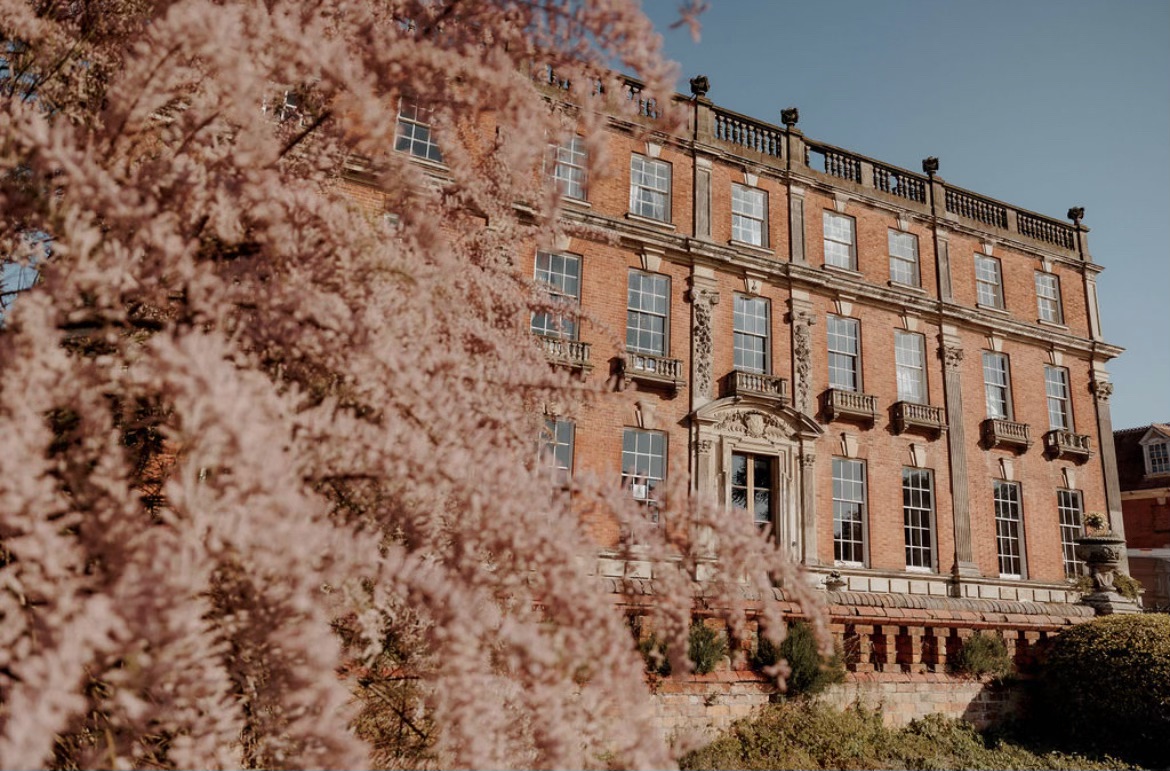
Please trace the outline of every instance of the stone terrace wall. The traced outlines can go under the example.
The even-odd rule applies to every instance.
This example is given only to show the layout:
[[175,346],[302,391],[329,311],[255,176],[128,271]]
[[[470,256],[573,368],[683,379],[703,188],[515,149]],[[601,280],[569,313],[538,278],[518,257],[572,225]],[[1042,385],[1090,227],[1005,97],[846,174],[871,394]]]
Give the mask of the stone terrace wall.
[[[881,709],[884,724],[894,727],[907,725],[912,720],[936,713],[967,720],[980,729],[988,728],[1018,713],[1027,681],[1003,684],[940,673],[850,673],[845,682],[831,687],[817,698],[821,702],[843,709],[856,704],[872,709]],[[702,743],[712,740],[737,720],[750,717],[771,700],[774,690],[761,675],[748,671],[718,671],[706,675],[656,680],[652,685],[655,691],[653,698],[657,722],[667,738]]]

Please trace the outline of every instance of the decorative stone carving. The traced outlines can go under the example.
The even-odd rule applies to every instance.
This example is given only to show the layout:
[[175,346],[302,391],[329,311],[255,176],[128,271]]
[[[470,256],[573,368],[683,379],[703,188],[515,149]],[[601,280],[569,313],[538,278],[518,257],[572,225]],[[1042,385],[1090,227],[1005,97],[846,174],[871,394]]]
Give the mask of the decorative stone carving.
[[714,448],[714,441],[709,439],[698,440],[697,446],[700,454],[710,454]]
[[1093,591],[1085,595],[1082,601],[1091,606],[1101,615],[1117,613],[1131,613],[1139,611],[1137,605],[1119,595],[1114,586],[1116,571],[1125,555],[1125,539],[1110,530],[1092,535],[1083,536],[1077,539],[1075,549],[1077,557],[1087,564],[1093,584]]
[[794,313],[793,318],[794,351],[796,380],[795,387],[795,407],[805,413],[809,413],[812,362],[811,357],[811,338],[810,327],[814,322],[814,318],[809,313]]
[[951,370],[958,369],[964,357],[964,350],[956,346],[945,345],[939,350],[943,359],[945,368]]
[[936,157],[928,157],[922,160],[922,168],[925,174],[932,176],[938,172],[939,168],[939,159]]
[[716,431],[737,436],[742,436],[777,441],[788,439],[792,437],[794,433],[790,426],[773,416],[753,410],[742,412],[736,412],[727,416],[714,427]]
[[1113,390],[1113,384],[1108,381],[1094,379],[1090,384],[1091,390],[1099,401],[1108,402],[1112,396]]
[[794,107],[790,108],[785,108],[781,110],[781,121],[785,126],[790,128],[798,123],[799,119],[799,112],[797,108]]
[[691,92],[695,97],[705,97],[709,91],[710,87],[710,82],[708,77],[704,75],[697,75],[689,80]]
[[800,458],[801,465],[805,469],[811,469],[815,465],[816,459],[815,454],[809,453],[805,453]]
[[694,350],[694,388],[697,395],[710,398],[713,388],[713,355],[712,306],[719,302],[719,293],[712,289],[692,286],[688,293],[688,299],[693,305],[693,326],[692,335]]
[[1085,211],[1083,207],[1072,207],[1067,211],[1067,216],[1074,224],[1080,226],[1080,221],[1084,218]]

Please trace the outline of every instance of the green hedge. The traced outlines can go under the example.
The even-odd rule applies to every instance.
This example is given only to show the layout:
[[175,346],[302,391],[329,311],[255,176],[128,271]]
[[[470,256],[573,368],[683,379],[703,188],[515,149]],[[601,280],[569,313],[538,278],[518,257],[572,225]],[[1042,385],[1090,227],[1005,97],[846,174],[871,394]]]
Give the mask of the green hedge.
[[1032,711],[1041,725],[1069,742],[1104,750],[1159,768],[1170,768],[1170,615],[1160,614],[1111,615],[1068,629],[1056,637],[1040,670],[1037,697]]
[[761,634],[752,662],[754,669],[761,670],[774,665],[781,659],[786,660],[791,670],[787,683],[786,695],[790,697],[818,694],[831,684],[842,682],[845,676],[845,666],[839,650],[826,660],[821,656],[813,629],[806,622],[796,622],[790,626],[783,642],[778,647]]

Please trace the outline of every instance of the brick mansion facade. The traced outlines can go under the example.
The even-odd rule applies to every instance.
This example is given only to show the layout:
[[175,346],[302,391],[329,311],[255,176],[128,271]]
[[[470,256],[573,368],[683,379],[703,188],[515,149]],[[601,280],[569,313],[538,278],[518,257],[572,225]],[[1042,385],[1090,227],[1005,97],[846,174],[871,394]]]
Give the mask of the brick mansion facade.
[[[587,164],[587,149],[580,137],[552,138],[546,172],[564,195],[563,217],[607,232],[607,239],[574,238],[518,257],[519,267],[582,317],[535,315],[531,332],[552,363],[614,392],[589,405],[560,405],[547,416],[547,459],[565,479],[586,469],[621,484],[653,514],[669,470],[684,469],[692,489],[718,497],[732,516],[751,517],[827,587],[835,631],[853,645],[851,671],[940,671],[960,641],[980,627],[1003,630],[1016,657],[1060,626],[1090,617],[1069,581],[1082,573],[1072,549],[1086,511],[1107,512],[1116,530],[1122,527],[1105,363],[1122,351],[1102,338],[1095,286],[1101,268],[1092,258],[1080,208],[1064,222],[956,187],[939,176],[939,160],[926,158],[922,172],[906,170],[814,140],[799,130],[797,110],[784,110],[779,126],[716,107],[701,76],[674,102],[688,114],[683,130],[656,131],[657,107],[628,82],[640,115],[608,118],[604,165]],[[441,154],[422,111],[403,102],[397,148],[434,167]],[[620,537],[615,524],[590,521],[602,554],[600,574],[630,580],[630,565],[606,557]],[[555,82],[547,86],[550,101],[562,98]]]

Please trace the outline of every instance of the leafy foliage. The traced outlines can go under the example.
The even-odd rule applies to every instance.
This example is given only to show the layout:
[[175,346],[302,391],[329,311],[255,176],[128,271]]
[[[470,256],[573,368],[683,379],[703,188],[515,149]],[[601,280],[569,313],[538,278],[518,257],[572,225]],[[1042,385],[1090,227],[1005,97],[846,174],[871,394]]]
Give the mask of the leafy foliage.
[[1170,733],[1170,616],[1163,614],[1108,615],[1066,630],[1055,638],[1040,672],[1037,717],[1043,728],[1066,741],[1107,750],[1158,767],[1170,766],[1170,751],[1165,740]]
[[791,697],[817,694],[832,684],[842,682],[845,677],[845,665],[840,651],[836,649],[830,657],[822,656],[817,638],[812,628],[806,622],[796,622],[790,626],[783,642],[777,645],[764,635],[760,635],[757,647],[752,659],[752,666],[761,671],[774,666],[783,659],[790,670],[786,680],[786,694]]
[[1006,643],[1000,635],[988,632],[978,632],[965,640],[954,663],[955,672],[975,677],[988,675],[998,678],[1003,678],[1015,672],[1015,665],[1008,653]]
[[[100,0],[78,3],[0,1],[0,40],[8,77],[0,83],[0,255],[36,272],[39,282],[4,308],[0,358],[0,758],[13,767],[358,767],[371,758],[400,763],[399,748],[377,745],[410,718],[422,755],[442,766],[504,766],[670,765],[669,751],[653,727],[641,667],[608,592],[585,568],[597,552],[581,510],[631,535],[654,570],[656,629],[685,657],[700,533],[714,532],[722,556],[704,593],[732,628],[744,626],[739,581],[765,587],[783,577],[798,602],[812,599],[779,548],[765,543],[753,526],[689,496],[681,474],[668,487],[658,528],[608,480],[574,478],[573,504],[553,489],[531,450],[545,404],[591,405],[602,392],[551,369],[530,335],[530,315],[548,301],[512,259],[582,233],[559,219],[559,196],[541,172],[549,141],[573,133],[599,158],[607,114],[638,119],[612,66],[637,73],[664,109],[655,128],[670,132],[673,71],[659,56],[660,41],[634,4],[618,0],[547,4],[501,0],[268,0]],[[445,166],[440,173],[394,151],[400,99],[423,98]],[[30,247],[30,234],[48,234],[53,248]],[[546,91],[547,68],[569,87]],[[401,720],[378,723],[376,708]]]
[[1131,767],[1108,758],[1100,760],[1022,744],[1018,741],[976,732],[970,724],[936,715],[917,720],[901,730],[884,727],[880,712],[855,707],[842,711],[811,701],[787,701],[768,706],[756,719],[737,722],[723,737],[681,758],[682,769],[766,769],[789,768],[812,769],[1118,769]]
[[694,672],[698,674],[706,674],[712,672],[720,662],[728,653],[728,646],[724,634],[697,620],[692,623],[688,637],[688,655],[694,667]]

